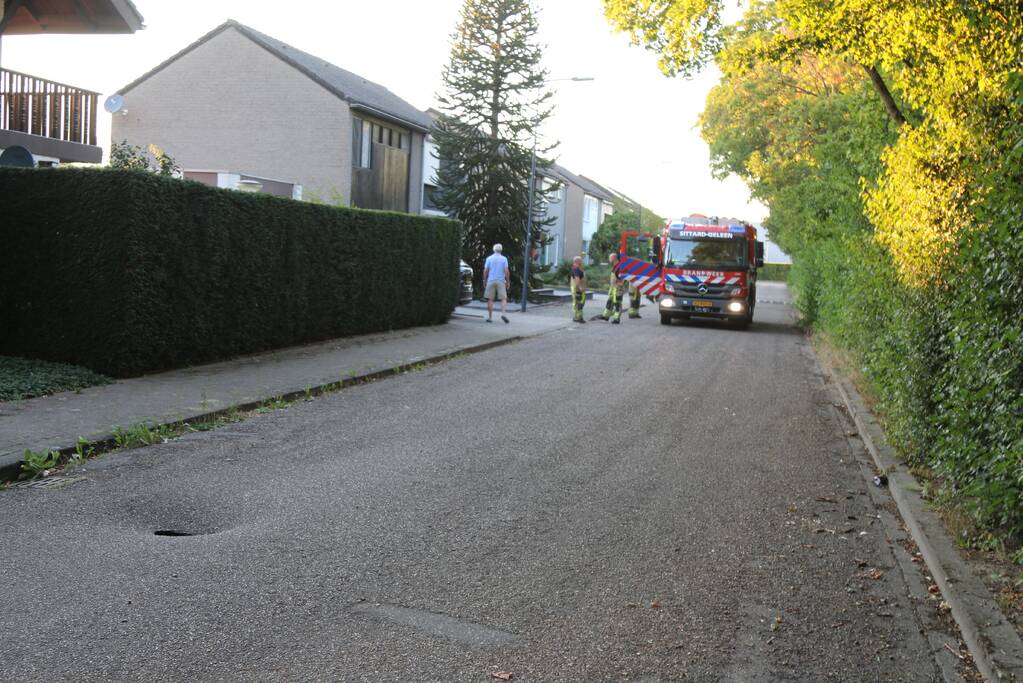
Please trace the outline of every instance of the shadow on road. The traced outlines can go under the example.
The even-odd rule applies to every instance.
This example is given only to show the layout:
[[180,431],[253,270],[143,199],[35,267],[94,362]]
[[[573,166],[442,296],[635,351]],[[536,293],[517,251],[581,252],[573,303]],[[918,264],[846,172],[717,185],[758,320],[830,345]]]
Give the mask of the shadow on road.
[[730,333],[753,334],[779,334],[802,335],[804,331],[794,322],[788,323],[758,320],[745,330],[738,330],[725,322],[712,319],[691,318],[686,320],[674,320],[672,326],[706,329],[715,329]]

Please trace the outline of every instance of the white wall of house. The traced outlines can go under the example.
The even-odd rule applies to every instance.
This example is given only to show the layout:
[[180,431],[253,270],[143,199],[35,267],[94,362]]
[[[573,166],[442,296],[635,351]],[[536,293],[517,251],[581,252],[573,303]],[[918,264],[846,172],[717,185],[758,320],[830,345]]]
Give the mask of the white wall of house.
[[764,253],[764,259],[765,263],[783,264],[791,264],[793,259],[786,253],[775,243],[770,238],[769,232],[761,226],[757,226],[759,239],[763,241],[765,246]]
[[306,199],[313,193],[328,201],[335,193],[349,203],[351,184],[351,114],[347,104],[231,27],[184,55],[124,94],[126,114],[112,116],[112,140],[144,146],[156,143],[183,168],[228,168],[260,176],[293,179],[304,187]]
[[602,210],[600,199],[588,194],[584,194],[583,201],[582,224],[582,250],[584,253],[588,252],[589,244],[592,237],[599,227],[602,220],[601,214]]
[[437,146],[431,135],[426,135],[423,146],[422,172],[421,174],[423,185],[421,199],[421,210],[422,214],[442,216],[447,214],[431,206],[427,194],[436,188],[439,163],[437,156]]

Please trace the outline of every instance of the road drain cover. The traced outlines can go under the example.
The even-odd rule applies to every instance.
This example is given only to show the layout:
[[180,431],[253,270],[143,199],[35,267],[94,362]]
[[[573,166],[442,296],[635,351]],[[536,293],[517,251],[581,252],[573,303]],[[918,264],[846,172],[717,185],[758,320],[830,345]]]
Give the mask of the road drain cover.
[[169,529],[161,529],[153,531],[154,535],[159,536],[181,537],[198,535],[191,532],[181,530]]

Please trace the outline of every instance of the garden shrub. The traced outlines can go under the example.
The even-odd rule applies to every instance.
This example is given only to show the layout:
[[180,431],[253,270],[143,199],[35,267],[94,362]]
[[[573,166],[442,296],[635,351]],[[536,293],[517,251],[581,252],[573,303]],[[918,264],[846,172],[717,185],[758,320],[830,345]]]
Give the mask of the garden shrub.
[[243,354],[344,336],[446,321],[457,296],[460,231],[458,223],[441,218],[313,205],[273,196],[223,190],[143,172],[90,169],[0,169],[5,217],[0,233],[5,248],[0,253],[0,354],[74,363],[112,376],[125,376],[213,361]]

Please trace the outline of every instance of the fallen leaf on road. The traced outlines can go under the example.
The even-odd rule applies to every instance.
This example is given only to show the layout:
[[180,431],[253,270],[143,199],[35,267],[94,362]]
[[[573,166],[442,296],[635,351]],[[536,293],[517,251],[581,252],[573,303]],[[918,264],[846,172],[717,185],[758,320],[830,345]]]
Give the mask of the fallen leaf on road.
[[660,603],[656,601],[650,604],[651,609],[658,609],[662,608]]
[[883,573],[880,569],[874,568],[866,572],[866,576],[874,580],[878,580],[883,577]]
[[936,594],[940,593],[940,589],[938,585],[936,584],[930,584],[928,587],[928,592],[932,594]]
[[835,503],[839,502],[835,499],[830,497],[824,496],[819,496],[814,499],[819,502]]
[[511,672],[499,671],[491,674],[492,678],[502,680],[512,680],[514,674]]

